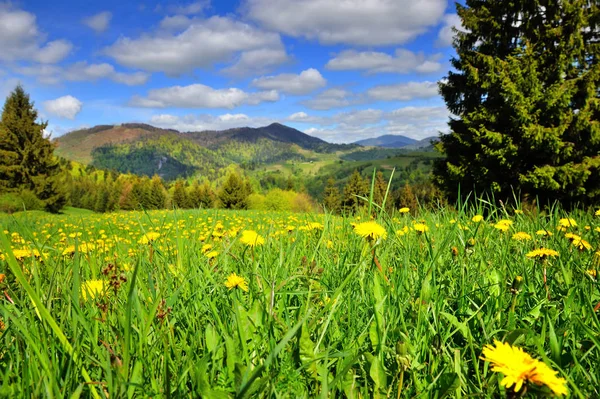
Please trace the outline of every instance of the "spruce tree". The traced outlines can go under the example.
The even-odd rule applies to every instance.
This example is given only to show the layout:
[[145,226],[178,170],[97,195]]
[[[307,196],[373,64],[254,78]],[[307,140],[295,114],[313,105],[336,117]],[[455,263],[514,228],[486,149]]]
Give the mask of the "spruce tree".
[[383,201],[387,190],[387,183],[385,180],[382,172],[378,171],[376,174],[373,192],[373,202],[378,205],[382,206]]
[[440,85],[441,94],[453,116],[449,123],[451,133],[441,137],[438,147],[447,157],[434,165],[435,182],[452,198],[456,198],[459,188],[464,195],[473,190],[480,194],[486,192],[494,195],[497,200],[512,198],[513,192],[520,192],[530,199],[538,198],[542,201],[560,200],[566,206],[576,203],[588,203],[600,200],[600,105],[598,88],[600,83],[599,6],[587,0],[466,0],[465,5],[456,4],[464,30],[456,32],[454,45],[458,56],[452,59],[454,69]]
[[218,198],[225,209],[247,209],[247,199],[251,192],[251,186],[248,180],[244,181],[236,172],[231,172],[227,177],[225,182],[218,193]]
[[151,180],[149,194],[149,209],[164,209],[167,197],[163,183],[162,179],[158,176],[154,175]]
[[362,205],[365,205],[364,200],[358,197],[368,197],[369,187],[368,183],[360,174],[356,169],[349,179],[344,189],[343,210],[347,212],[353,213],[358,211]]
[[206,209],[212,208],[214,204],[216,197],[214,192],[208,181],[204,181],[204,183],[199,187],[197,192],[198,198],[197,197],[199,207]]
[[67,191],[65,187],[64,177],[59,162],[54,156],[54,145],[43,135],[48,123],[38,121],[38,114],[32,102],[21,86],[17,86],[15,90],[8,96],[4,105],[0,125],[0,192],[19,192],[26,190],[33,192],[36,197],[42,201],[46,210],[52,212],[58,212],[67,203]]
[[332,177],[327,180],[326,186],[324,190],[324,199],[323,197],[324,205],[326,210],[335,214],[340,212],[341,208],[341,197],[339,189],[335,186],[335,181]]
[[174,206],[181,209],[186,209],[191,207],[189,198],[185,188],[185,183],[178,179],[175,183],[173,190],[172,201]]

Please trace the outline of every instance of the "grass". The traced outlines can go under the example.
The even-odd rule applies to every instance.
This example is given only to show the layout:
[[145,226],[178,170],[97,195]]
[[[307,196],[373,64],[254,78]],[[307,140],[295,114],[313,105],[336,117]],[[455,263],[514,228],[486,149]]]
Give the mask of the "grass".
[[[135,212],[102,215],[71,210],[68,214],[7,217],[0,219],[4,233],[0,309],[0,396],[5,397],[378,397],[501,397],[511,393],[499,384],[502,378],[481,359],[482,348],[496,339],[519,346],[560,373],[573,397],[600,397],[600,325],[597,308],[600,298],[597,276],[600,217],[582,211],[567,215],[556,209],[546,213],[518,213],[481,204],[480,209],[450,209],[392,216],[380,213],[376,220],[387,231],[387,238],[367,242],[351,226],[368,218],[322,215],[210,210]],[[525,257],[529,251],[542,247],[555,249],[561,255],[543,262]],[[254,230],[266,240],[263,245],[249,247],[239,240],[243,230]],[[227,288],[224,283],[233,272],[244,279],[249,289]],[[564,234],[569,232],[580,235],[592,248],[580,250]],[[557,231],[561,218],[572,217],[578,225]],[[527,232],[531,238],[521,241],[512,238],[515,232]],[[496,223],[503,218],[512,222],[504,233]],[[525,397],[536,397],[542,388],[530,386]],[[479,224],[471,219],[477,213],[486,216]],[[514,284],[516,276],[523,276],[522,287]],[[537,235],[540,230],[552,232],[551,236]],[[419,233],[421,223],[428,231]]]

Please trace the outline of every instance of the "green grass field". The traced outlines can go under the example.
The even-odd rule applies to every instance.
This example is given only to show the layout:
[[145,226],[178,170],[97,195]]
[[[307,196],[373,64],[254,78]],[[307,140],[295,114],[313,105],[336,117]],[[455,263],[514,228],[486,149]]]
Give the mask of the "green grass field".
[[[445,209],[432,213],[377,214],[376,221],[383,231],[365,222],[369,217],[345,218],[314,214],[286,214],[215,210],[135,212],[100,215],[72,210],[67,215],[23,214],[1,218],[0,303],[0,397],[208,397],[404,397],[408,398],[531,397],[554,392],[543,382],[551,380],[567,389],[571,397],[600,398],[600,339],[598,267],[600,259],[600,213],[524,213],[484,207],[457,211]],[[517,346],[558,373],[543,378],[529,370],[523,371],[524,384],[515,395],[502,374],[491,369],[493,364],[483,360],[484,347],[497,340]],[[541,248],[556,250],[557,256],[527,257],[531,251]],[[371,231],[376,239],[363,238]]]

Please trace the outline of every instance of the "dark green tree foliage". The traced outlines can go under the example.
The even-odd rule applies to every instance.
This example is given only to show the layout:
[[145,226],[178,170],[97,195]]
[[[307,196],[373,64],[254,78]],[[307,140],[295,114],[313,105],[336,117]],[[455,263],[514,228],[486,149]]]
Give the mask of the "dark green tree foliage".
[[373,202],[381,206],[385,197],[387,189],[387,183],[385,180],[382,171],[377,171],[375,178],[373,194]]
[[209,182],[205,180],[201,185],[197,182],[194,183],[190,192],[190,198],[193,205],[196,208],[208,209],[213,207],[216,199],[216,196]]
[[233,172],[228,175],[227,179],[219,191],[218,197],[223,207],[227,209],[247,209],[247,199],[251,192],[251,186],[249,181],[244,181],[237,173]]
[[47,126],[47,122],[37,122],[38,116],[33,103],[22,87],[18,86],[8,97],[4,106],[0,123],[0,192],[20,192],[26,190],[30,191],[43,202],[45,209],[51,212],[58,212],[67,203],[67,195],[62,179],[64,179],[59,162],[54,156],[54,146],[44,135],[44,131]]
[[366,204],[364,200],[358,197],[368,197],[369,193],[369,182],[363,178],[359,172],[356,169],[349,179],[344,189],[343,205],[343,211],[353,213],[357,211]]
[[173,206],[182,209],[187,209],[193,207],[187,193],[186,189],[185,182],[181,180],[177,180],[174,185],[173,189],[172,200]]
[[156,175],[151,179],[150,185],[149,196],[149,204],[148,209],[164,209],[167,197],[167,196],[162,179]]
[[600,67],[600,15],[598,3],[585,0],[467,0],[465,6],[456,4],[465,31],[457,33],[454,44],[458,56],[451,61],[454,69],[440,85],[440,91],[453,115],[449,123],[451,134],[443,136],[438,147],[448,158],[435,164],[434,173],[437,184],[450,196],[456,198],[459,184],[464,195],[469,191],[492,193],[497,200],[511,197],[513,189],[532,199],[539,197],[541,201],[560,200],[564,205],[597,202],[600,198],[600,103],[599,99]]
[[335,186],[335,180],[332,178],[328,178],[326,186],[324,192],[324,200],[323,198],[325,209],[329,212],[336,213],[340,212],[342,203],[339,189]]

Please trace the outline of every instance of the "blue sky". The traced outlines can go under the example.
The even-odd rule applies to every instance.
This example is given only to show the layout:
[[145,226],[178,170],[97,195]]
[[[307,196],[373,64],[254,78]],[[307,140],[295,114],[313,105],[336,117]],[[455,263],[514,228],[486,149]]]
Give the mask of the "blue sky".
[[283,123],[332,142],[349,142],[385,134],[400,134],[419,139],[445,131],[448,114],[435,83],[446,74],[453,51],[451,47],[451,27],[459,24],[453,3],[443,0],[209,0],[173,2],[108,0],[101,2],[73,1],[20,1],[0,4],[0,96],[5,97],[19,81],[30,94],[54,137],[79,127],[130,122],[142,122],[183,131],[218,130],[240,126],[260,126],[275,122]]

